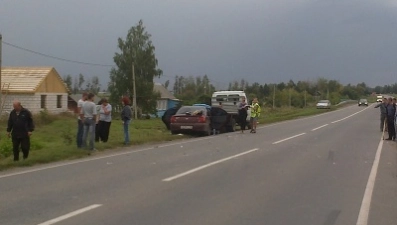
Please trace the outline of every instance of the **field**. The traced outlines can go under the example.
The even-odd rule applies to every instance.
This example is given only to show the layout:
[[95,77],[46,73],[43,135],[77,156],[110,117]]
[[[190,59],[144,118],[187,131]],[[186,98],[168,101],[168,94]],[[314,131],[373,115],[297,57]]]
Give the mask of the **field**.
[[[0,133],[0,170],[4,170],[12,167],[27,166],[65,160],[87,157],[87,151],[76,148],[77,119],[73,116],[69,114],[58,115],[54,116],[44,112],[34,117],[36,128],[31,138],[31,151],[28,159],[17,162],[13,162],[11,140],[6,137],[6,128],[7,118],[2,118],[0,123],[4,129],[4,133]],[[190,138],[190,136],[184,135],[171,135],[160,119],[152,119],[142,120],[133,120],[130,126],[131,140],[131,145],[139,145],[143,144],[170,141],[183,138]],[[293,108],[278,108],[276,109],[264,109],[259,122],[261,124],[265,124],[308,116],[328,111],[330,110],[320,110],[313,108],[305,108],[301,109]],[[115,115],[111,125],[109,139],[108,143],[96,143],[95,148],[101,151],[110,151],[123,146],[123,132],[121,120],[118,120]]]

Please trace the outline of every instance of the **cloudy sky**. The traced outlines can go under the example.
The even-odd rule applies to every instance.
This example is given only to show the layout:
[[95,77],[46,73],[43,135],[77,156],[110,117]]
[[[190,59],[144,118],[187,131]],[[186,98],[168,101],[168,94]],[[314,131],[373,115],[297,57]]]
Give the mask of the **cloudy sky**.
[[[109,65],[113,65],[113,56],[117,49],[117,37],[125,38],[128,29],[142,19],[147,30],[151,35],[160,67],[165,75],[157,81],[173,80],[174,75],[195,76],[207,74],[218,88],[225,88],[230,81],[244,79],[250,82],[268,83],[292,80],[309,80],[321,77],[338,80],[344,84],[364,82],[371,86],[397,82],[397,0],[194,0],[22,0],[0,0],[0,32],[3,36],[3,41],[28,49],[58,57],[78,61]],[[69,74],[76,75],[81,73],[87,76],[97,75],[104,85],[109,81],[109,67],[83,65],[61,61],[40,56],[3,44],[3,66],[54,66],[62,76]]]

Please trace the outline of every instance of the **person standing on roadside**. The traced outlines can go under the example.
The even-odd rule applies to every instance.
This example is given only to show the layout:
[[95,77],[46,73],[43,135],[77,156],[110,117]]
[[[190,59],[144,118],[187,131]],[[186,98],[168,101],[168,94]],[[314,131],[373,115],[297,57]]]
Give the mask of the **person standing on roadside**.
[[241,129],[241,133],[244,133],[246,127],[247,121],[247,108],[249,107],[246,101],[246,98],[244,97],[242,97],[241,101],[238,106],[238,112],[240,125]]
[[124,143],[125,145],[129,145],[130,143],[129,126],[132,116],[132,109],[131,111],[130,101],[128,97],[123,97],[122,100],[123,108],[121,114],[121,119],[123,124],[124,136]]
[[87,95],[88,95],[85,91],[82,95],[82,97],[77,103],[77,111],[78,123],[77,140],[77,147],[80,148],[82,147],[83,141],[83,130],[84,126],[80,116],[82,106],[87,99]]
[[87,139],[89,135],[90,137],[89,142],[89,146],[88,146],[91,151],[95,150],[94,146],[95,134],[96,118],[97,114],[96,105],[93,101],[94,97],[94,93],[89,93],[86,102],[83,104],[82,109],[80,115],[81,119],[83,122],[84,127],[83,132],[83,140],[82,147],[87,147]]
[[395,129],[395,125],[394,120],[396,112],[395,106],[393,105],[393,101],[391,97],[389,97],[387,107],[386,105],[387,112],[387,116],[388,130],[389,138],[385,140],[395,140],[396,136]]
[[106,143],[108,141],[109,133],[112,117],[111,118],[112,106],[107,102],[109,101],[105,98],[104,97],[101,101],[102,103],[99,110],[99,114],[98,131],[99,138],[102,142]]
[[387,116],[387,112],[386,108],[387,104],[387,98],[383,98],[383,99],[382,103],[380,103],[373,108],[380,108],[380,131],[383,132],[383,130],[387,131],[387,127],[383,127],[386,125],[387,126],[386,120]]
[[250,120],[251,124],[251,132],[249,133],[256,133],[257,122],[260,115],[260,111],[261,111],[260,107],[258,103],[258,99],[256,98],[254,98],[252,102],[252,105],[250,106],[251,110],[251,116]]
[[21,147],[23,155],[23,160],[27,159],[29,155],[30,145],[30,137],[35,128],[34,125],[32,115],[30,111],[22,106],[20,101],[16,100],[13,103],[13,108],[14,108],[11,112],[9,116],[7,130],[7,134],[9,138],[12,138],[13,148],[14,161],[19,161],[19,147]]

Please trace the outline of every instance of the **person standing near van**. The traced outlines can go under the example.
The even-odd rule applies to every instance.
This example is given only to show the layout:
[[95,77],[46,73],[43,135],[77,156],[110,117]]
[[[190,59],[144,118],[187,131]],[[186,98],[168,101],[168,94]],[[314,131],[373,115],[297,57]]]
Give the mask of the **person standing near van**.
[[261,110],[259,105],[258,100],[257,98],[254,98],[252,102],[251,109],[251,116],[250,120],[251,124],[251,132],[249,133],[256,133],[256,128],[258,119],[260,115]]
[[247,107],[249,107],[246,101],[246,98],[244,97],[242,97],[241,101],[238,106],[238,110],[239,120],[242,134],[243,133],[244,133],[246,127],[247,121]]

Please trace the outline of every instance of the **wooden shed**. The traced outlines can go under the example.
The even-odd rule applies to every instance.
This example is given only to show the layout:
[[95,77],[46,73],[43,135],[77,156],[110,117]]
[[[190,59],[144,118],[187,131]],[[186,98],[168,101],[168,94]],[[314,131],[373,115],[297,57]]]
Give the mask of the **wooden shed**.
[[25,108],[29,109],[33,113],[38,113],[45,109],[52,113],[59,113],[67,111],[68,95],[69,91],[65,83],[56,70],[52,67],[1,67],[1,84],[3,99],[2,104],[3,112],[8,112],[13,109],[12,104],[14,100],[19,100]]

